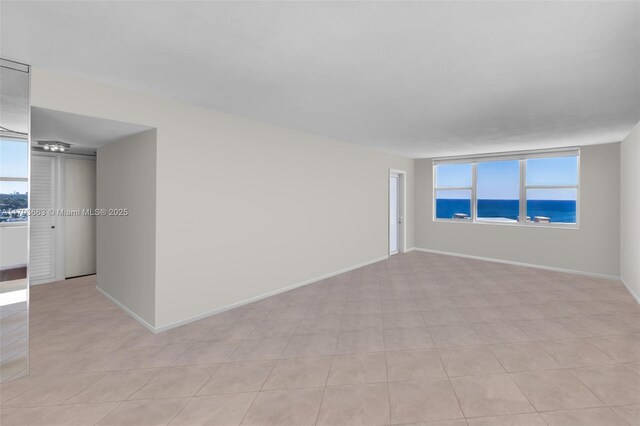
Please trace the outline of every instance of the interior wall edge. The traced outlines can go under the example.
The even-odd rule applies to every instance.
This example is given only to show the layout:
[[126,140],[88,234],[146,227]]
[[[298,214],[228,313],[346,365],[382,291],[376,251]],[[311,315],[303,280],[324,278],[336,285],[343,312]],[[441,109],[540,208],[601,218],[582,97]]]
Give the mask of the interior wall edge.
[[626,288],[629,292],[634,298],[639,305],[640,303],[640,295],[636,293],[634,289],[629,285],[628,285],[624,279],[624,278],[621,277],[620,279],[623,284],[624,284]]
[[507,260],[503,259],[478,256],[437,250],[424,248],[414,247],[413,250],[417,251],[465,258],[512,265],[547,270],[557,272],[569,273],[592,277],[613,280],[621,280],[620,276],[595,273],[586,271],[582,271],[548,266]]
[[156,328],[155,328],[134,312],[123,303],[119,301],[114,297],[108,293],[104,290],[97,286],[96,285],[96,290],[119,308],[123,310],[126,313],[133,318],[150,331],[157,334]]

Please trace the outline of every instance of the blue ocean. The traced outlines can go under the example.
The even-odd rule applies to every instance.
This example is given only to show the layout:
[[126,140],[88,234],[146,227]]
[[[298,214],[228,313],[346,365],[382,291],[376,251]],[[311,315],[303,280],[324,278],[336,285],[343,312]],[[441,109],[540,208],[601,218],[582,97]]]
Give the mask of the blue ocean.
[[[527,216],[533,218],[537,216],[549,217],[552,223],[576,223],[576,200],[527,200]],[[504,218],[517,220],[519,212],[519,200],[494,200],[482,199],[478,201],[478,218]],[[470,204],[470,200],[452,199],[438,199],[436,202],[436,217],[440,219],[450,219],[457,213],[471,214]]]

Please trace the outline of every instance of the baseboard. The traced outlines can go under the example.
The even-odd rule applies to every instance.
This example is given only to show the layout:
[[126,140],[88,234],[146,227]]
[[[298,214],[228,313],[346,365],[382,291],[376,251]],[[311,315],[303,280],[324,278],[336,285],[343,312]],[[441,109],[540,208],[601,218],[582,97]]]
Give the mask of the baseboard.
[[413,250],[423,252],[459,257],[492,262],[506,264],[510,265],[527,267],[552,271],[576,274],[586,276],[614,280],[620,280],[619,276],[608,275],[575,270],[547,266],[506,260],[501,259],[484,257],[436,250],[414,247]]
[[640,295],[639,295],[626,283],[624,279],[620,278],[620,279],[630,293],[634,298],[639,305],[640,303]]
[[367,266],[388,259],[388,256],[384,256],[359,264],[313,278],[276,290],[247,299],[219,308],[179,321],[158,327],[154,329],[154,333],[159,333],[199,320],[251,303],[307,285],[347,272]]
[[154,327],[132,311],[129,308],[102,289],[96,286],[96,290],[110,301],[128,314],[153,333],[157,333],[156,328]]

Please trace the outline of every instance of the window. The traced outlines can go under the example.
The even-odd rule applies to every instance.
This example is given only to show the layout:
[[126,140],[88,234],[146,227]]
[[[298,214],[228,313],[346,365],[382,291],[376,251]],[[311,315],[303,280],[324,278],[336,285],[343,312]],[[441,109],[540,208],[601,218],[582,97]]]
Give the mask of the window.
[[466,221],[474,223],[492,223],[577,225],[578,218],[579,150],[574,149],[565,151],[519,153],[459,159],[434,160],[434,220]]
[[471,216],[472,164],[444,164],[436,169],[435,182],[435,206],[436,218],[441,219],[447,219],[470,220]]
[[578,164],[578,156],[573,156],[564,157],[532,159],[526,160],[526,169],[527,177],[526,186],[527,214],[534,222],[545,223],[577,223]]
[[27,141],[12,139],[0,139],[0,223],[23,222],[27,221],[28,193],[28,165],[29,147]]
[[520,173],[518,160],[512,160],[508,161],[481,162],[477,164],[477,221],[490,221],[517,222],[519,217],[519,211],[520,199],[519,195],[520,189]]

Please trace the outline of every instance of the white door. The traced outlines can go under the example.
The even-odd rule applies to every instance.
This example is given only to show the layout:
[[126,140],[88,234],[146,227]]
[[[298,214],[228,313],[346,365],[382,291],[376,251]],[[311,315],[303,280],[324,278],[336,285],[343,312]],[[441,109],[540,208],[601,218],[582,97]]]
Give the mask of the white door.
[[[55,229],[56,219],[55,215],[48,212],[56,207],[55,183],[56,179],[56,161],[55,157],[32,155],[31,164],[30,195],[29,193],[31,214],[30,219],[30,244],[29,249],[30,253],[29,274],[31,283],[36,284],[54,280],[56,276],[55,261],[56,234]],[[36,214],[42,211],[46,214]]]
[[[64,233],[66,266],[64,269],[66,278],[92,274],[96,273],[96,216],[67,216],[64,222]],[[96,209],[96,160],[91,160],[66,158],[64,162],[65,174],[65,209],[71,210]]]
[[393,255],[398,253],[399,249],[400,225],[401,221],[399,205],[400,205],[399,200],[400,192],[399,181],[400,183],[399,175],[390,174],[389,201],[389,254]]

